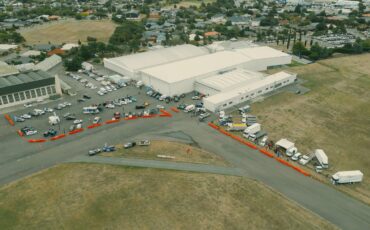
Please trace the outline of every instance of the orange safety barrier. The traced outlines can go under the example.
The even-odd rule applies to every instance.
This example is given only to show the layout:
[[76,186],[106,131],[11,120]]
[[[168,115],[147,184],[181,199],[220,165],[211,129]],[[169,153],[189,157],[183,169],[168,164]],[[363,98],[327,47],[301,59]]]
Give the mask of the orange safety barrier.
[[171,110],[177,113],[181,111],[175,107],[171,107]]
[[19,136],[23,137],[21,136],[24,136],[24,133],[20,130],[17,131],[18,135],[19,133]]
[[311,175],[307,172],[298,167],[294,166],[292,166],[293,169],[306,176],[310,176]]
[[94,128],[99,127],[102,125],[100,124],[93,124],[89,126],[86,128],[90,129]]
[[208,126],[209,126],[213,128],[214,129],[218,130],[220,128],[218,126],[210,122],[209,121]]
[[228,132],[222,129],[219,129],[219,133],[220,132],[225,135],[228,136],[232,135]]
[[44,139],[31,139],[27,141],[30,143],[40,143],[45,142],[48,140]]
[[158,116],[162,117],[172,117],[172,114],[166,111],[167,110],[160,109],[160,112],[163,113]]
[[4,115],[7,120],[11,126],[14,126],[14,122],[8,114],[6,114]]
[[269,157],[272,158],[274,157],[274,154],[273,154],[268,151],[264,149],[259,149],[260,152]]
[[138,118],[137,116],[131,116],[133,117],[127,117],[123,119],[125,120],[134,120]]
[[62,134],[55,136],[49,139],[52,140],[57,140],[65,137],[66,135],[65,134]]
[[283,159],[279,158],[280,157],[275,157],[276,160],[285,165],[289,167],[295,167],[293,165]]
[[77,129],[69,132],[69,135],[72,135],[83,131],[84,130],[82,127],[81,129]]
[[247,141],[242,142],[249,147],[253,149],[258,149],[257,146]]
[[108,124],[120,122],[120,119],[116,119],[114,120],[109,120],[104,123],[107,124]]

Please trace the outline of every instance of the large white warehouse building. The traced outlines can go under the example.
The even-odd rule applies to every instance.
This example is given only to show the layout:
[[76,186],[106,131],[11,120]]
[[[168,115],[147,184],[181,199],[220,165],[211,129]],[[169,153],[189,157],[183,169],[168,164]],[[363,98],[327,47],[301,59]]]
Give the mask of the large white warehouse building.
[[289,73],[282,72],[268,76],[256,71],[263,71],[270,67],[291,64],[291,56],[285,53],[269,47],[262,47],[254,45],[250,47],[225,49],[221,51],[208,50],[204,47],[201,48],[190,45],[183,45],[137,54],[104,60],[104,66],[118,73],[136,80],[141,80],[146,85],[166,96],[172,96],[197,91],[205,95],[204,102],[205,107],[211,111],[215,111],[228,108],[242,102],[249,100],[278,88],[289,84],[295,81],[297,75]]
[[136,79],[136,75],[140,70],[151,67],[160,65],[193,57],[204,55],[209,53],[206,48],[189,45],[180,45],[167,48],[162,48],[146,52],[123,56],[114,58],[104,59],[104,66],[107,68],[120,74],[131,78]]

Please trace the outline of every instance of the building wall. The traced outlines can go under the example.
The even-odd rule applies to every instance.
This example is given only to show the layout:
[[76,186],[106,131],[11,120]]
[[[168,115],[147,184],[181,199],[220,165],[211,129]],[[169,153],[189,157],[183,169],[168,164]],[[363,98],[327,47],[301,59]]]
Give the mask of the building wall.
[[51,96],[58,94],[57,92],[56,85],[47,85],[49,86],[44,86],[37,88],[22,91],[14,93],[6,94],[0,96],[0,108],[4,108],[37,100],[38,99],[46,99],[50,97]]
[[[203,99],[204,105],[205,108],[210,111],[215,112],[226,109],[244,102],[248,101],[257,97],[273,91],[277,89],[293,83],[296,79],[296,75],[292,74],[292,75],[285,79],[264,85],[260,87],[246,92],[241,89],[239,89],[241,91],[239,95],[231,98],[227,98],[227,94],[225,94],[225,100],[221,102],[215,103],[213,103],[211,99],[210,101],[207,97]],[[234,92],[238,90],[238,89],[234,89]]]
[[196,82],[194,86],[194,90],[201,93],[202,94],[203,94],[207,96],[211,96],[216,94],[220,92],[219,90],[212,88],[198,82]]
[[124,76],[126,76],[135,79],[136,77],[136,75],[134,71],[117,64],[108,59],[104,59],[104,67],[120,74]]

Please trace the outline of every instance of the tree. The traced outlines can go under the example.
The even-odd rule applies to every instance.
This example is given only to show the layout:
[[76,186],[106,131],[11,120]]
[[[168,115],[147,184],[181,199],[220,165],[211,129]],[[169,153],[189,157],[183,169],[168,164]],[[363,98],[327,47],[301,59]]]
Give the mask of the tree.
[[305,46],[302,42],[296,42],[293,46],[292,50],[293,54],[294,54],[300,57],[303,55],[307,55],[309,53]]
[[83,62],[81,58],[77,56],[73,57],[72,59],[68,59],[64,61],[64,65],[68,72],[69,71],[79,71],[77,70],[81,69],[82,63]]

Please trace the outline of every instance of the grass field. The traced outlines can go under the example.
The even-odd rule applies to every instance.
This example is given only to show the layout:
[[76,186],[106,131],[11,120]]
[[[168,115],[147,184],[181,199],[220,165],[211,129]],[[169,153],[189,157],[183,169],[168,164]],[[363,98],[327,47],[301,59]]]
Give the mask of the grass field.
[[290,201],[259,183],[244,178],[149,169],[128,168],[116,166],[88,164],[63,164],[9,185],[0,189],[0,226],[4,229],[175,229],[294,229],[335,229],[332,225],[310,212],[296,205]]
[[[187,162],[208,164],[225,166],[229,165],[225,160],[217,155],[213,154],[192,146],[185,144],[177,142],[161,141],[151,141],[150,146],[137,146],[133,148],[128,149],[124,149],[122,145],[117,146],[118,150],[114,152],[101,154],[101,155],[108,156],[120,157],[137,158],[174,161]],[[162,158],[157,158],[157,154],[175,157],[174,159]]]
[[[302,95],[293,95],[289,93],[282,93],[266,99],[262,102],[252,104],[253,114],[257,115],[263,126],[269,133],[269,137],[276,141],[281,138],[287,138],[295,142],[300,152],[306,153],[317,148],[323,148],[329,157],[330,169],[323,174],[327,176],[337,171],[352,170],[361,170],[364,174],[363,184],[336,186],[340,189],[349,193],[370,205],[370,158],[368,157],[370,146],[370,54],[363,55],[334,58],[308,65],[289,68],[290,71],[298,73],[299,77],[306,80],[305,86],[311,89],[309,93]],[[325,177],[325,181],[330,181]]]
[[50,43],[54,44],[71,43],[77,43],[79,39],[81,42],[85,42],[88,36],[97,38],[98,42],[99,41],[107,42],[117,26],[112,21],[108,20],[77,20],[70,19],[47,23],[40,25],[38,25],[31,27],[24,28],[19,31],[26,40],[26,44],[45,44]]

